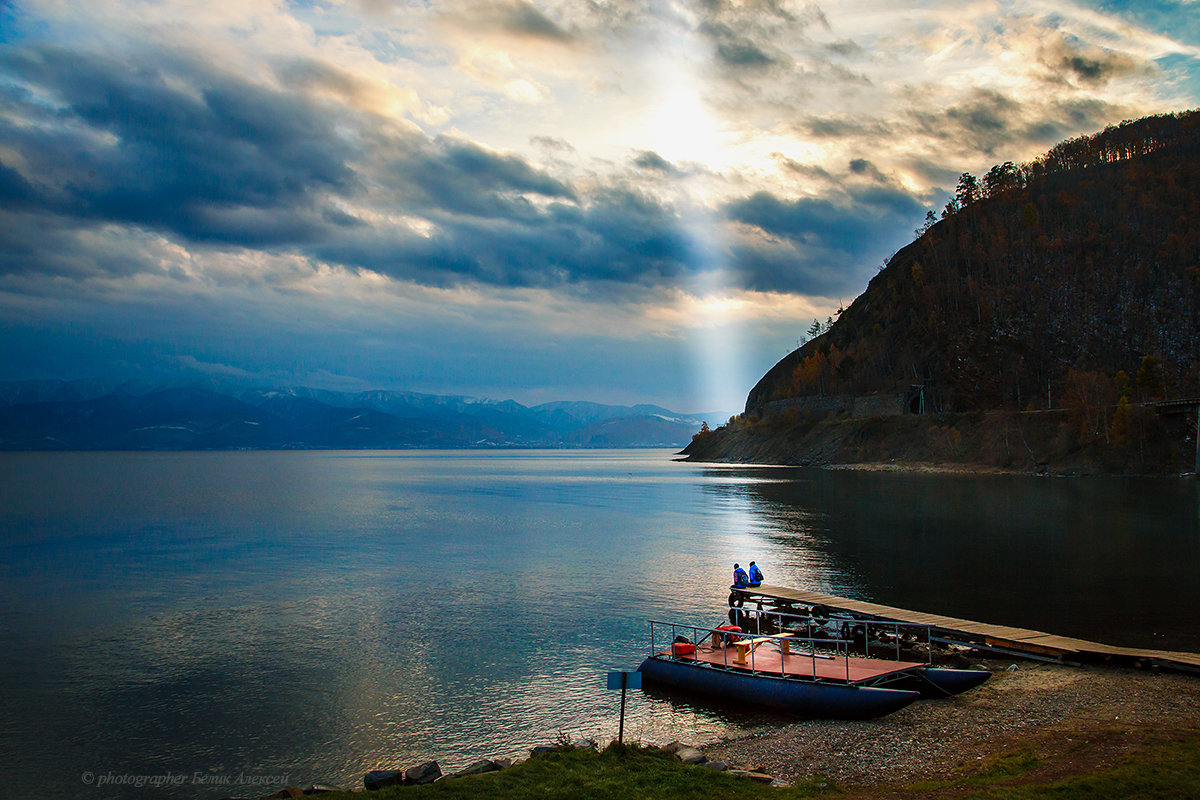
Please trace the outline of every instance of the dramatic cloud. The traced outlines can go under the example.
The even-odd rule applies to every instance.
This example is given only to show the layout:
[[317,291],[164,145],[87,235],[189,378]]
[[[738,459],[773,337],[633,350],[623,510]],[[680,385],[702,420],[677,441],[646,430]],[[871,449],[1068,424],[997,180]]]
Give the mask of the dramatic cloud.
[[667,174],[674,173],[675,169],[672,164],[657,153],[650,151],[643,151],[634,161],[635,165],[644,169],[652,170],[656,170]]
[[56,217],[76,220],[80,224],[125,224],[173,233],[191,241],[257,246],[305,240],[320,226],[323,195],[350,191],[356,179],[348,164],[354,147],[335,133],[332,119],[312,103],[276,92],[194,62],[167,63],[166,57],[153,64],[72,52],[61,47],[45,46],[7,54],[0,65],[23,92],[5,102],[6,118],[0,122],[0,139],[27,168],[26,189],[34,195],[29,203]]
[[889,186],[867,185],[850,187],[843,197],[782,199],[767,192],[760,192],[731,204],[727,212],[730,218],[747,226],[749,235],[743,237],[740,251],[744,282],[757,290],[790,291],[798,282],[804,294],[830,297],[851,292],[861,279],[864,266],[877,267],[891,242],[901,241],[905,229],[923,212],[924,206],[905,192]]
[[455,26],[471,32],[498,33],[510,36],[561,43],[570,42],[574,37],[532,3],[519,2],[473,2],[443,15],[443,20]]
[[1073,47],[1067,40],[1060,39],[1044,45],[1039,54],[1042,62],[1056,78],[1097,86],[1106,83],[1111,79],[1131,74],[1139,69],[1139,63],[1128,54],[1115,52],[1096,46]]
[[[162,0],[102,0],[86,4],[19,0],[0,9],[0,322],[0,379],[181,370],[440,391],[509,393],[521,397],[599,396],[695,408],[738,405],[752,381],[791,346],[808,323],[859,293],[882,260],[908,241],[927,209],[942,206],[960,173],[1029,158],[1058,141],[1126,118],[1197,105],[1200,28],[1186,4],[1090,5],[1059,0],[900,3],[856,0],[827,5],[793,0],[674,0],[665,3],[498,0],[430,4],[327,0],[292,5],[270,0],[193,4]],[[727,341],[724,387],[687,374],[692,361],[710,363],[717,338]]]

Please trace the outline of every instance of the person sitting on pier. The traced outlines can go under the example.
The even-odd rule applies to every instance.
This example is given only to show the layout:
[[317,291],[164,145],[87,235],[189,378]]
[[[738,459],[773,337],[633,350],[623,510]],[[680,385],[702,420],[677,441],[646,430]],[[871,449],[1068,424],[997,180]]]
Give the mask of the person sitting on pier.
[[732,588],[746,588],[749,584],[749,579],[746,571],[737,563],[734,564],[733,583]]
[[748,586],[752,587],[756,587],[761,585],[764,579],[764,575],[753,560],[749,563],[748,582]]

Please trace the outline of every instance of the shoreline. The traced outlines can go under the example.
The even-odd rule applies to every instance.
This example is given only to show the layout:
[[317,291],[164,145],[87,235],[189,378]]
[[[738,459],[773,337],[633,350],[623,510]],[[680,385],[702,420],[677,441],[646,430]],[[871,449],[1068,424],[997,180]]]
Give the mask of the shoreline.
[[[972,666],[990,670],[993,678],[977,688],[943,700],[925,699],[885,716],[867,720],[814,719],[765,724],[745,734],[694,745],[631,742],[629,746],[670,753],[685,764],[712,762],[714,776],[723,771],[780,787],[802,785],[855,800],[972,796],[980,780],[1007,786],[1038,786],[1104,772],[1134,756],[1174,742],[1200,739],[1200,674],[1104,666],[1083,666],[1005,659],[976,659]],[[595,741],[561,739],[555,743],[530,747],[523,758],[478,761],[446,776],[457,787],[454,796],[479,797],[469,776],[501,773],[543,755],[575,751],[608,752]],[[337,797],[391,797],[404,775],[405,792],[443,777],[435,761],[404,768],[378,770],[367,774],[368,792],[361,787],[311,787],[309,791],[332,790]],[[289,788],[262,798],[295,796]]]
[[1176,476],[1196,469],[1192,427],[1173,418],[1158,420],[1133,443],[1110,444],[1104,436],[1083,432],[1070,412],[1065,410],[1024,412],[998,410],[917,415],[862,416],[799,414],[744,414],[719,427],[696,435],[682,453],[689,461],[780,464],[802,466],[880,469],[898,468],[919,471],[1047,475]]
[[[1169,744],[1200,739],[1200,674],[1102,666],[1082,666],[989,658],[975,663],[994,672],[984,685],[946,700],[923,700],[884,717],[860,721],[817,719],[767,724],[744,735],[694,745],[633,743],[629,745],[673,754],[686,764],[724,761],[696,786],[707,786],[723,770],[778,787],[797,786],[851,800],[975,797],[982,785],[1017,790],[1040,787],[1060,781],[1098,775]],[[595,742],[560,743],[529,748],[529,758],[575,750],[609,752]],[[468,778],[454,796],[484,797]],[[358,789],[342,790],[355,797],[373,796]],[[716,797],[721,795],[720,782],[712,786]],[[760,796],[746,782],[748,796]],[[478,774],[469,767],[462,775]]]
[[1001,467],[987,464],[971,464],[928,462],[857,462],[851,463],[828,464],[825,469],[866,472],[886,472],[932,474],[991,475],[1010,475],[1038,477],[1052,476],[1057,477],[1086,477],[1077,473]]
[[1095,472],[1076,469],[1037,469],[1004,467],[988,464],[972,464],[948,462],[899,461],[798,464],[727,461],[708,461],[676,453],[685,457],[672,459],[681,463],[702,464],[727,467],[778,468],[800,468],[858,472],[888,472],[902,474],[974,475],[995,475],[1058,478],[1088,478],[1092,477],[1113,478],[1177,478],[1183,480],[1200,478],[1197,473],[1190,472],[1172,473],[1113,473]]

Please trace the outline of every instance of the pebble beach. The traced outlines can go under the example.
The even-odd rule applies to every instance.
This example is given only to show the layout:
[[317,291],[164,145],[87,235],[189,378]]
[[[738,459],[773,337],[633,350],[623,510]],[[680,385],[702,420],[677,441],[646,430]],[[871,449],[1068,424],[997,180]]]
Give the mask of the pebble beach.
[[1085,750],[1103,766],[1149,739],[1200,734],[1200,675],[1101,667],[1079,667],[1056,664],[992,661],[985,664],[994,674],[986,684],[951,699],[919,702],[886,717],[867,721],[806,720],[707,745],[704,750],[709,759],[747,765],[773,776],[780,785],[819,775],[846,789],[933,780],[978,769],[1002,755],[1023,752],[1045,754],[1069,752],[1088,743],[1100,745]]

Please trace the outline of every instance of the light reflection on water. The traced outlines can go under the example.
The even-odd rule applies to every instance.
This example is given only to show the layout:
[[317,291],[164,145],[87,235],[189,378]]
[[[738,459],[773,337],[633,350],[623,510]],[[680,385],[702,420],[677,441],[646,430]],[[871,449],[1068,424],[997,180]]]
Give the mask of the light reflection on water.
[[[604,689],[605,671],[634,668],[648,648],[647,618],[714,624],[722,617],[732,561],[758,560],[773,583],[1134,645],[1198,648],[1200,596],[1192,578],[1200,561],[1196,484],[1165,481],[1058,481],[996,477],[866,475],[789,469],[678,464],[664,451],[0,454],[0,532],[0,745],[13,756],[7,781],[16,794],[78,795],[80,773],[287,773],[292,784],[322,781],[354,785],[368,769],[436,758],[447,767],[521,751],[562,734],[606,741],[615,735],[618,694]],[[645,741],[713,739],[781,721],[756,712],[644,692],[631,697],[626,735]],[[91,788],[86,797],[218,797],[229,790],[178,789]]]

